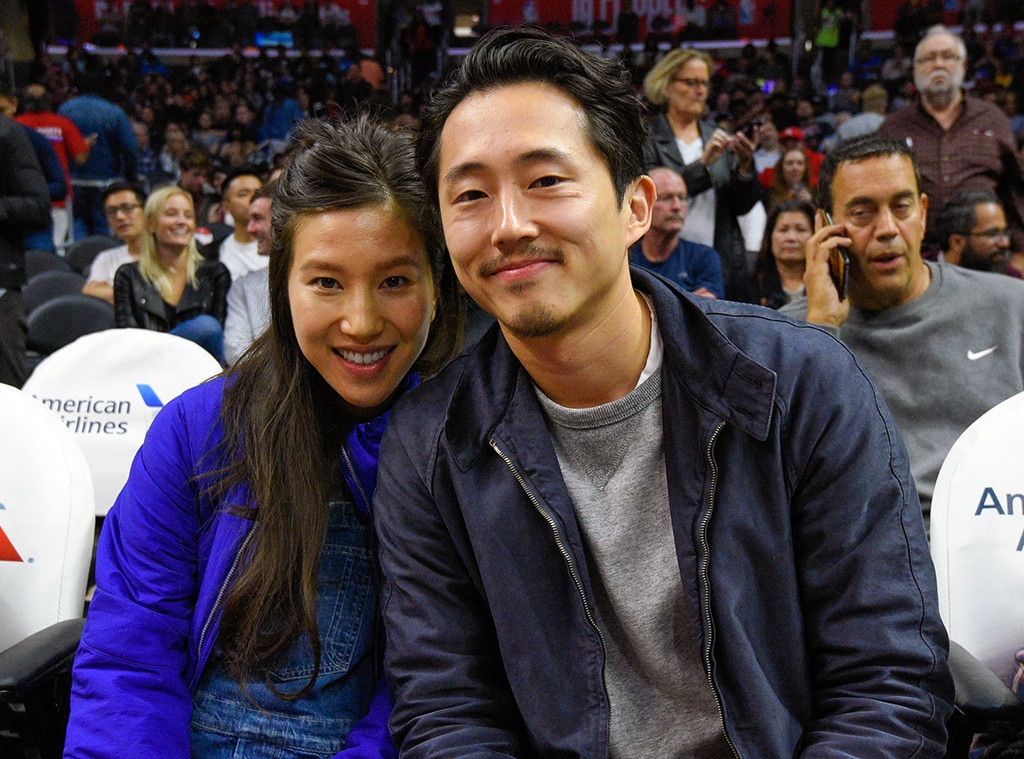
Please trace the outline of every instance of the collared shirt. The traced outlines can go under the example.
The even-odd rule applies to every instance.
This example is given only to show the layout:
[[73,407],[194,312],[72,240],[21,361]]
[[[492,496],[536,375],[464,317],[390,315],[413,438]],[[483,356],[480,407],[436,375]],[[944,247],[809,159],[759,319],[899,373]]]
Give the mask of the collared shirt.
[[982,189],[995,193],[1003,204],[1010,226],[1024,230],[1024,167],[1016,150],[1016,144],[1008,117],[995,104],[965,95],[960,113],[948,131],[918,104],[909,105],[889,115],[880,127],[881,132],[908,140],[914,150],[922,177],[921,190],[929,196],[929,206],[935,213],[952,197],[964,189]]

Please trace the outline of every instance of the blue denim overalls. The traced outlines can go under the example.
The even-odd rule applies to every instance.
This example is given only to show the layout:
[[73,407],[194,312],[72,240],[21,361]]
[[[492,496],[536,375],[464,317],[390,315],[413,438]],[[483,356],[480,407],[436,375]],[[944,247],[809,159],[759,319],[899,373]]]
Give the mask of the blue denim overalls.
[[[375,684],[373,646],[375,599],[371,582],[368,543],[369,522],[349,500],[331,501],[329,524],[319,575],[318,620],[322,645],[321,668],[314,688],[299,700],[286,700],[275,696],[260,677],[249,680],[246,693],[226,671],[217,651],[206,668],[193,698],[192,737],[192,757],[206,759],[301,759],[332,756],[342,748],[350,728],[367,713]],[[275,688],[286,693],[301,690],[313,673],[313,655],[307,638],[303,635],[285,661],[271,672]]]

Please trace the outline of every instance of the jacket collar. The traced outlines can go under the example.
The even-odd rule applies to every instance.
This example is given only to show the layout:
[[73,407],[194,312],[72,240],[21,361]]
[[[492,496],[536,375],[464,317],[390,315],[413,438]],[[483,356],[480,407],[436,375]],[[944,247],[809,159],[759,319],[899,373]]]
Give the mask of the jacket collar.
[[[651,137],[653,141],[661,145],[663,150],[670,151],[673,155],[677,155],[681,164],[682,158],[678,148],[675,135],[665,113],[661,112],[655,117],[651,124]],[[708,126],[708,122],[698,121],[698,129],[702,140],[707,141],[714,130]]]
[[659,146],[661,152],[666,155],[671,156],[679,165],[683,165],[683,160],[670,125],[664,113],[659,113],[652,122],[651,127],[651,140]]
[[[772,416],[777,378],[774,372],[750,358],[728,339],[697,300],[686,295],[659,277],[635,267],[630,267],[634,287],[649,296],[654,305],[664,346],[664,377],[673,377],[695,404],[760,441],[767,439]],[[504,421],[515,423],[523,413],[532,413],[537,404],[530,378],[495,324],[470,353],[454,390],[444,430],[461,469],[468,469],[485,448],[495,429]]]

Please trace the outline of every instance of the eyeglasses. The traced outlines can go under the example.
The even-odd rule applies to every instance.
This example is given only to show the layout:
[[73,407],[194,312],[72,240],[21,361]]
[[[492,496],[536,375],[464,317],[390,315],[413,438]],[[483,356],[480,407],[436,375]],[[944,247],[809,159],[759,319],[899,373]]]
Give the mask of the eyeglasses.
[[1005,229],[990,229],[982,232],[972,232],[968,233],[968,236],[979,237],[989,240],[1009,239],[1009,232]]
[[142,207],[139,203],[126,203],[121,205],[105,207],[105,212],[108,217],[114,217],[119,213],[130,214],[135,210]]
[[655,202],[668,203],[675,201],[685,204],[688,202],[688,195],[680,193],[668,193],[664,194],[657,195]]
[[710,81],[705,79],[685,78],[674,78],[673,81],[681,83],[692,89],[708,89],[710,85]]
[[921,66],[932,64],[939,60],[946,64],[953,63],[957,63],[962,60],[962,56],[951,50],[943,50],[924,54],[919,57],[915,58],[914,63]]

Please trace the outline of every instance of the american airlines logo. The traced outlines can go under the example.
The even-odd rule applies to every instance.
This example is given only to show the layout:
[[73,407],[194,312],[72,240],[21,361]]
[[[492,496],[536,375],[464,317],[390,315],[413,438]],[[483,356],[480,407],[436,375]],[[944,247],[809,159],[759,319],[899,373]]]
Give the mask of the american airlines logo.
[[[22,562],[23,560],[4,530],[2,525],[0,525],[0,561],[5,561]],[[0,511],[5,511],[6,507],[0,502]]]
[[[34,395],[37,400],[59,415],[62,421],[72,432],[83,435],[124,435],[128,433],[128,422],[134,401],[127,399],[98,398],[94,396],[71,398],[44,398]],[[144,384],[136,384],[136,388],[145,406],[157,410],[164,404],[150,385]]]

